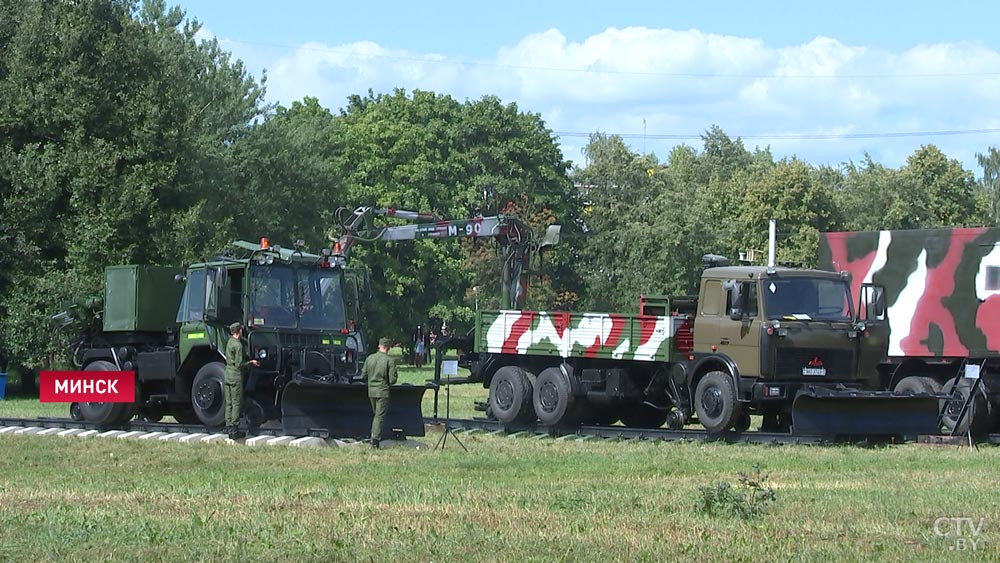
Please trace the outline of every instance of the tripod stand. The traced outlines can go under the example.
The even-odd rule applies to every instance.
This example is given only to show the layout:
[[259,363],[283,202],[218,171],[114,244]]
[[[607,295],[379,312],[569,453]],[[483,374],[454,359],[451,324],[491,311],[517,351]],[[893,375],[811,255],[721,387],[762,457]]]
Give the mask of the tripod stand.
[[[449,377],[445,380],[446,398],[444,425],[442,434],[434,448],[436,450],[445,448],[448,436],[451,435],[454,441],[460,445],[464,451],[468,452],[467,448],[450,428],[450,392],[451,376],[457,374],[453,373],[449,373]],[[450,338],[435,344],[436,351],[435,356],[435,374],[434,379],[436,386],[435,390],[434,409],[434,418],[438,420],[438,395],[441,385],[442,357],[442,350]]]

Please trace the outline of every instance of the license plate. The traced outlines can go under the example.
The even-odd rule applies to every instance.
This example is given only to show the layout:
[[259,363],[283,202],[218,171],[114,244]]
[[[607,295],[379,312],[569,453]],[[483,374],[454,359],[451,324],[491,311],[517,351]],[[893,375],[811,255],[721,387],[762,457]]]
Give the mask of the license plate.
[[802,367],[802,376],[826,376],[826,369],[823,367]]

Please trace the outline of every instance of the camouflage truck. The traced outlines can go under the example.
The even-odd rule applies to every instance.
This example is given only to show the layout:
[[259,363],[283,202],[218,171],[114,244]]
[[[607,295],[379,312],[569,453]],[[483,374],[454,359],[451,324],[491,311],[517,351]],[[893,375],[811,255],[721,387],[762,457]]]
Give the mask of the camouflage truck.
[[[1000,228],[956,228],[940,229],[825,233],[820,238],[819,267],[850,272],[854,290],[871,283],[884,287],[889,338],[888,351],[879,369],[881,388],[894,390],[943,392],[960,400],[948,401],[943,413],[945,425],[952,428],[959,422],[959,430],[998,431],[998,415],[1000,411],[1000,244]],[[976,392],[970,402],[969,415],[957,421],[960,407],[976,384]]]
[[[696,419],[710,432],[745,431],[750,425],[750,414],[763,414],[763,430],[811,434],[931,433],[937,429],[937,404],[933,398],[866,391],[877,385],[876,367],[886,351],[887,335],[876,322],[859,321],[847,277],[823,271],[748,266],[717,266],[703,271],[698,296],[642,299],[639,314],[518,311],[480,311],[473,334],[455,346],[470,351],[463,357],[473,379],[489,389],[488,414],[509,425],[541,423],[550,426],[623,423],[627,426],[680,428]],[[898,415],[887,425],[882,419],[894,411]],[[862,303],[864,310],[877,309],[878,303]]]
[[[360,300],[367,290],[367,271],[344,268],[343,260],[329,251],[319,255],[273,246],[263,239],[260,244],[238,241],[213,259],[184,268],[160,266],[118,266],[106,268],[104,307],[91,307],[91,314],[72,313],[85,325],[73,351],[76,364],[89,371],[134,371],[136,379],[135,403],[83,403],[76,405],[74,416],[100,425],[117,426],[137,415],[153,421],[170,415],[179,422],[221,427],[224,416],[222,389],[228,324],[239,321],[245,326],[248,353],[260,366],[248,368],[245,390],[245,412],[255,425],[280,420],[284,432],[296,436],[319,430],[333,436],[368,436],[372,414],[365,384],[359,380],[359,367],[365,356]],[[420,405],[425,386],[396,385],[392,390],[393,401],[387,425],[410,435],[424,435]]]

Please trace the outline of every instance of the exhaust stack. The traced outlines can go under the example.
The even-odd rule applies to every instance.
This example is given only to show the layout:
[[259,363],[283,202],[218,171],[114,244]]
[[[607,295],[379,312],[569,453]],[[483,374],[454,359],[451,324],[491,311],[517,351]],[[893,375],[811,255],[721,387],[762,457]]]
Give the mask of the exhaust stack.
[[776,220],[772,219],[769,222],[768,260],[767,266],[773,269],[776,265]]

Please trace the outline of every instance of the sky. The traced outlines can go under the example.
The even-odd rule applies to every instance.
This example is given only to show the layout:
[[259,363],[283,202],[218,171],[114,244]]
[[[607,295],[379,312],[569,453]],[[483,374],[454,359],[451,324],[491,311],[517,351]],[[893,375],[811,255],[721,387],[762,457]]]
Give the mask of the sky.
[[524,111],[538,113],[558,138],[565,158],[582,167],[589,134],[596,132],[621,135],[635,153],[652,153],[663,162],[679,143],[702,149],[701,135],[714,124],[749,148],[769,148],[776,159],[795,156],[814,165],[862,164],[867,153],[878,163],[897,168],[922,145],[933,144],[980,177],[976,156],[1000,142],[1000,2],[957,0],[947,2],[847,0],[816,2],[764,0],[753,2],[507,0],[490,2],[429,0],[365,2],[302,0],[186,0],[174,2],[202,24],[202,37],[214,37],[259,79],[266,71],[267,100],[287,106],[309,95],[336,113],[353,93],[429,90],[463,101],[494,95]]

